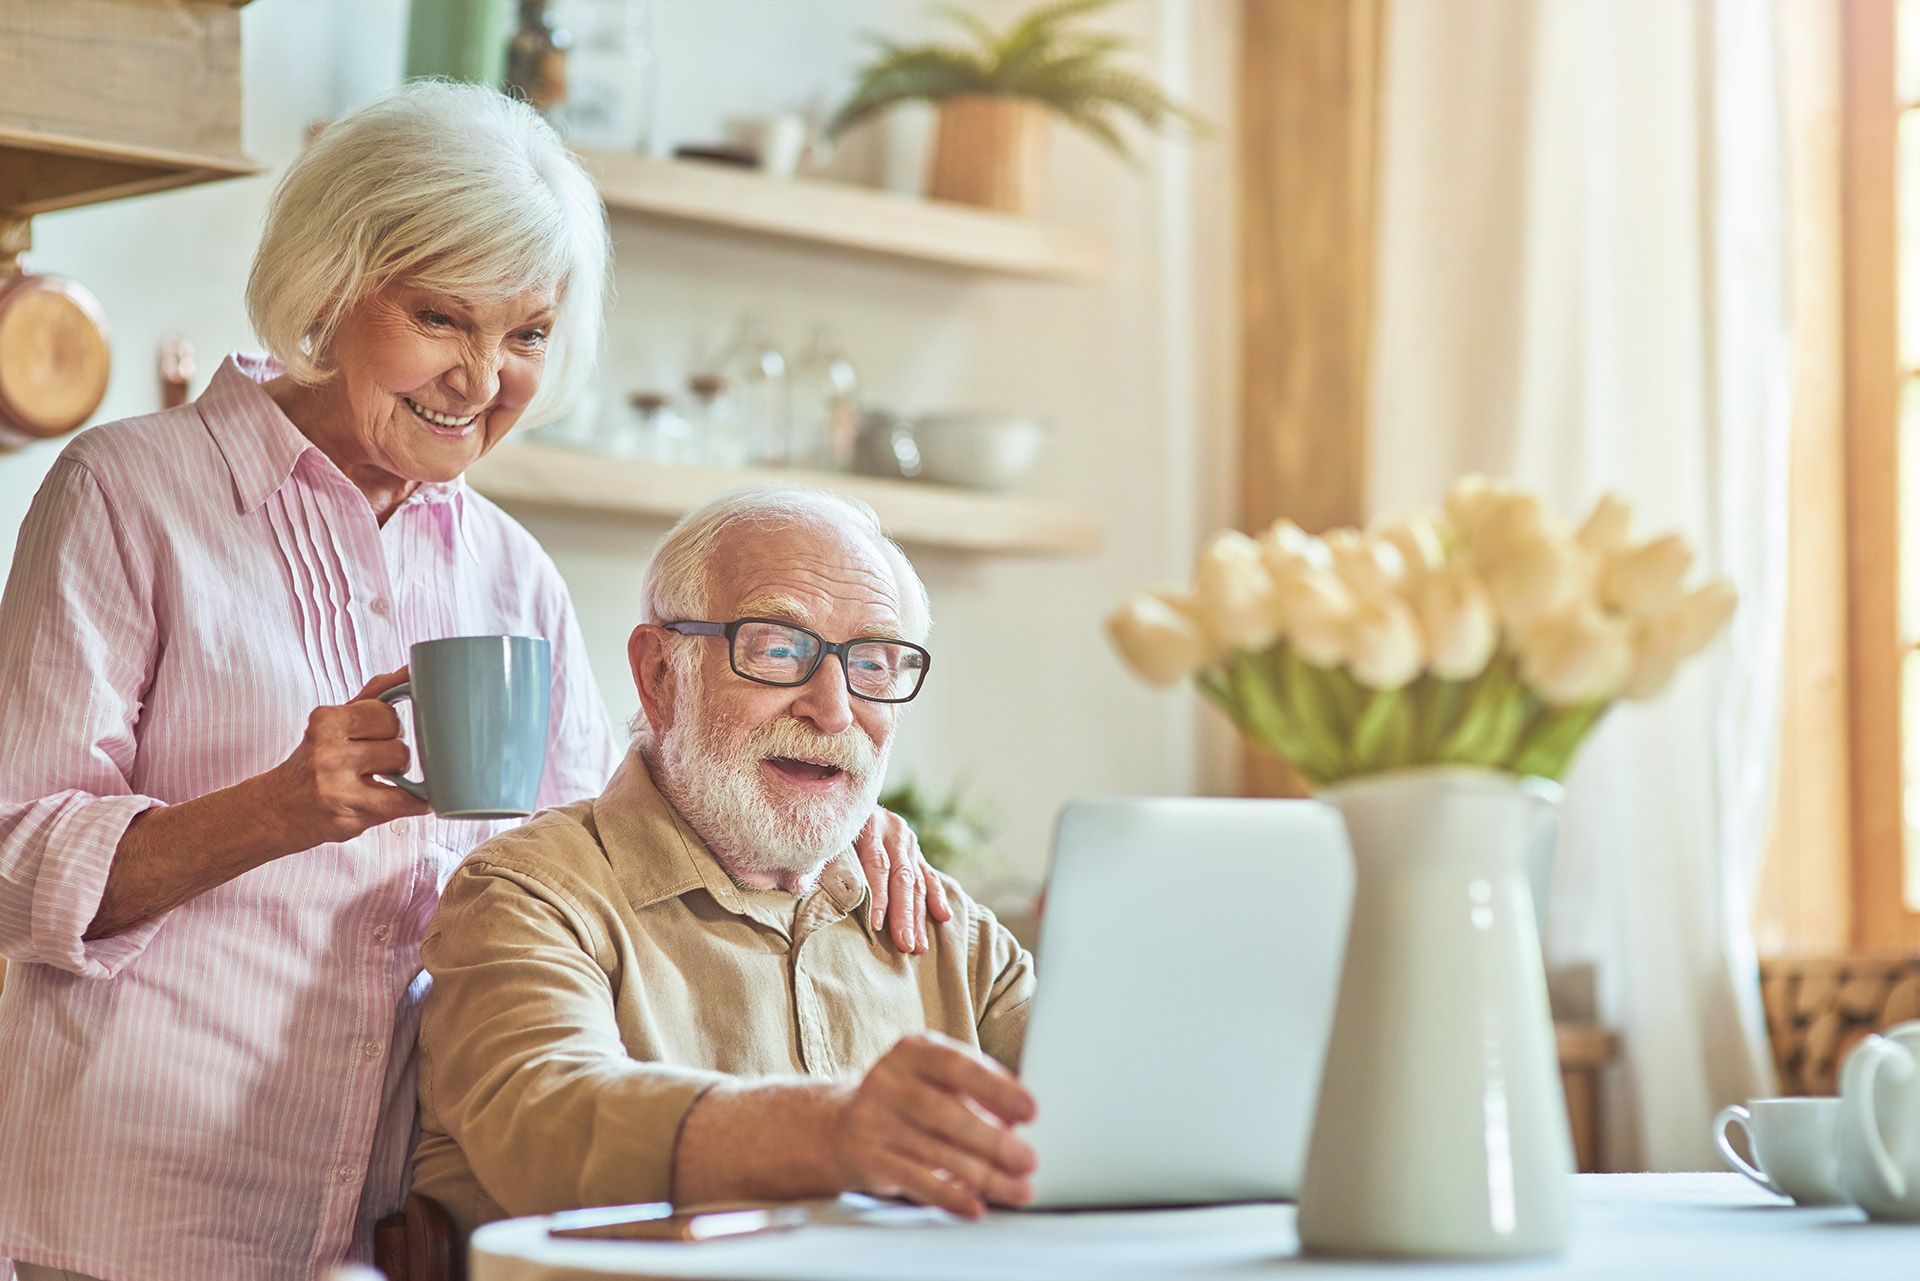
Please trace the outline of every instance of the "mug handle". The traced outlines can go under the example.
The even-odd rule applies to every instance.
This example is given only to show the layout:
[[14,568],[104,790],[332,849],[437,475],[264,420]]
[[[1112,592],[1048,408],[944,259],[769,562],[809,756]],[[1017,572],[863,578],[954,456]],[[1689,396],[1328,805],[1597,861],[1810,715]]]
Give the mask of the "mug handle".
[[[400,774],[379,774],[378,777],[408,793],[421,801],[431,803],[424,778],[418,781]],[[407,681],[395,686],[377,696],[384,703],[392,707],[403,699],[412,699],[411,682]]]
[[1911,1079],[1915,1069],[1915,1057],[1902,1043],[1877,1035],[1866,1038],[1848,1059],[1843,1070],[1841,1086],[1843,1098],[1859,1100],[1859,1108],[1843,1111],[1842,1123],[1853,1126],[1887,1195],[1894,1200],[1903,1200],[1907,1195],[1907,1179],[1887,1150],[1875,1111],[1874,1088],[1879,1071],[1884,1066],[1892,1065],[1898,1080]]
[[1747,1136],[1749,1146],[1754,1145],[1750,1110],[1743,1105],[1735,1104],[1722,1109],[1714,1120],[1715,1141],[1720,1152],[1730,1166],[1769,1192],[1782,1196],[1788,1195],[1766,1174],[1739,1154],[1729,1141],[1727,1132],[1730,1125],[1738,1124]]

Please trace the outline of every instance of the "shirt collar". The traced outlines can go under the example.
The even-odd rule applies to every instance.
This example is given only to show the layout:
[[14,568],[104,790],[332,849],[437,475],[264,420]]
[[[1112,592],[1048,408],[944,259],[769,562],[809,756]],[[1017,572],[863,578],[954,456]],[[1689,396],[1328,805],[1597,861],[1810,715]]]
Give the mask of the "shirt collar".
[[[273,358],[236,352],[228,354],[195,404],[230,469],[241,512],[253,512],[288,481],[308,451],[324,461],[325,455],[299,431],[261,384],[285,373],[284,368]],[[445,505],[451,541],[475,560],[479,559],[468,529],[466,480],[463,475],[448,482],[422,482],[399,508]]]
[[[740,889],[730,878],[700,838],[659,791],[640,752],[630,751],[601,795],[593,803],[594,822],[613,871],[635,912],[701,888],[730,913],[762,919],[753,901],[757,893]],[[835,917],[853,914],[872,937],[874,932],[867,913],[859,910],[870,893],[851,848],[840,853],[823,869],[816,887],[799,903],[799,912]]]
[[260,384],[285,372],[280,365],[270,358],[232,352],[222,362],[195,405],[229,467],[240,509],[245,514],[257,509],[286,482],[307,451],[320,452],[299,431]]

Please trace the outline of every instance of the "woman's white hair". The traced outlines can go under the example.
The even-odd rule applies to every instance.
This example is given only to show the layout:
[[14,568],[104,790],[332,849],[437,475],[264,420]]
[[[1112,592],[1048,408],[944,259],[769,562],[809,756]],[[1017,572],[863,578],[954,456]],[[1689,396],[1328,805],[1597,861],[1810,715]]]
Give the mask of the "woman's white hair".
[[335,330],[350,307],[395,282],[491,302],[550,284],[558,299],[540,391],[521,420],[530,427],[562,415],[591,378],[601,336],[610,250],[605,211],[593,183],[550,126],[528,105],[480,85],[425,80],[412,82],[328,125],[294,161],[275,190],[247,287],[248,315],[267,349],[299,383],[318,384],[332,375],[326,357]]
[[724,533],[742,523],[764,529],[796,526],[849,532],[871,540],[891,569],[900,599],[901,624],[905,639],[923,643],[931,628],[930,602],[924,584],[903,551],[885,533],[873,508],[864,502],[841,494],[782,485],[738,487],[685,514],[669,531],[650,559],[643,583],[644,619],[654,623],[707,617],[709,576],[713,551]]

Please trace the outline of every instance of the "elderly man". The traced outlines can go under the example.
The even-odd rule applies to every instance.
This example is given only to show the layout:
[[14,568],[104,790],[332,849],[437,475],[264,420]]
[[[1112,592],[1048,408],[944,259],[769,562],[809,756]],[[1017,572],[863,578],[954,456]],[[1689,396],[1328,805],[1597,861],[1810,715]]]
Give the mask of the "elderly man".
[[852,1190],[907,1197],[969,1217],[1030,1198],[1034,1153],[1013,1129],[1033,1116],[1033,1100],[1013,1077],[1035,981],[1030,957],[993,917],[949,881],[950,920],[930,922],[926,950],[906,955],[885,945],[850,847],[880,789],[898,716],[928,673],[926,590],[864,504],[794,488],[738,490],[683,518],[658,549],[645,578],[645,618],[628,645],[643,712],[636,746],[599,799],[552,810],[477,849],[449,883],[422,952],[433,981],[421,1028],[421,1116],[414,1187],[442,1202],[464,1229],[500,1217],[603,1204],[811,1198]]

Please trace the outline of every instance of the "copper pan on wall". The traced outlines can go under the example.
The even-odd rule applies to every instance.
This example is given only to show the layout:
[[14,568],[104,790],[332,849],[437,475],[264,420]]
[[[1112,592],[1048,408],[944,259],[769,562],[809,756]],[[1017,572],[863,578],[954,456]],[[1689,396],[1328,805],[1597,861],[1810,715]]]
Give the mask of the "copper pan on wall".
[[0,284],[0,446],[14,446],[62,435],[84,424],[98,407],[105,393],[111,366],[109,339],[103,309],[93,295],[78,283],[58,276],[34,274],[18,266],[18,256],[27,246],[27,221],[0,217]]

